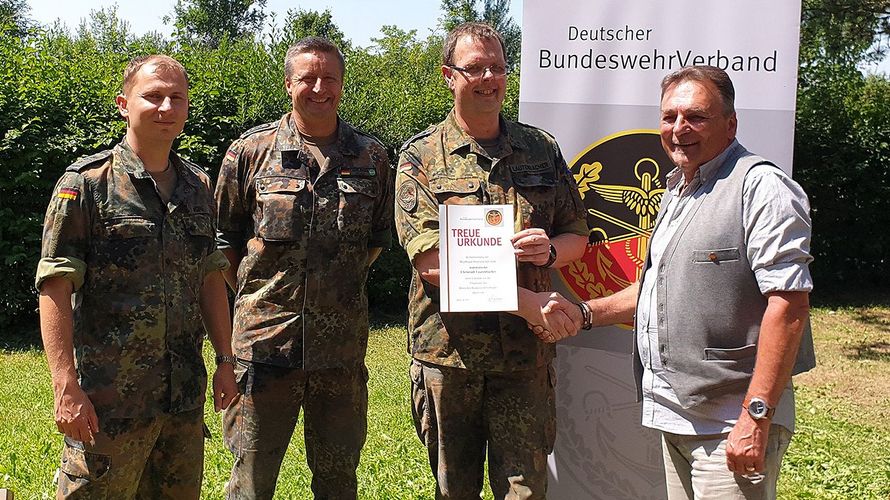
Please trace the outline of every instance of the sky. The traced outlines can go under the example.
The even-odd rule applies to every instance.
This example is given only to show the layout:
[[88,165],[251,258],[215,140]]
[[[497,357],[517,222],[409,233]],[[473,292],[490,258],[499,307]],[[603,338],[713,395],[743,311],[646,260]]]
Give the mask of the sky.
[[[336,24],[354,44],[365,47],[371,45],[371,39],[380,36],[380,27],[384,25],[395,25],[404,30],[416,29],[419,37],[425,37],[436,27],[441,16],[441,0],[267,0],[266,13],[276,13],[280,22],[289,8],[322,11],[329,8]],[[89,16],[90,11],[118,4],[118,17],[128,22],[133,33],[139,35],[152,31],[157,31],[165,35],[171,35],[171,27],[164,25],[162,20],[164,16],[172,13],[175,0],[125,0],[116,2],[112,0],[28,0],[31,18],[42,24],[50,24],[58,18],[72,31],[79,25],[81,20]],[[522,26],[522,0],[510,0],[510,13],[518,25]],[[864,71],[890,74],[890,56],[880,63],[863,67]]]
[[[416,29],[419,36],[424,37],[435,28],[441,16],[440,0],[267,0],[266,13],[275,12],[280,23],[288,9],[299,9],[321,11],[329,9],[336,24],[353,43],[360,46],[371,46],[371,39],[380,36],[380,27],[384,25],[395,25],[404,30]],[[118,4],[118,16],[129,23],[132,32],[137,36],[154,30],[168,36],[172,31],[171,27],[164,25],[162,20],[164,16],[172,13],[175,0],[125,0],[117,2],[110,0],[27,0],[30,7],[30,17],[41,24],[50,24],[58,18],[73,31],[83,18],[88,18],[90,11]],[[521,0],[510,0],[510,14],[521,27]]]

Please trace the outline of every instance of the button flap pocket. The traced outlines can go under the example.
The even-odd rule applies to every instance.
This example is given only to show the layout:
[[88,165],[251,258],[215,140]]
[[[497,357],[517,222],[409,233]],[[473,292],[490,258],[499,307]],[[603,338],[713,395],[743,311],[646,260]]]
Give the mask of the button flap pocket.
[[61,465],[61,471],[71,476],[91,480],[98,480],[110,471],[111,463],[111,456],[85,451],[81,443],[65,438],[65,444],[63,449]]
[[135,216],[124,216],[111,218],[104,221],[104,225],[107,237],[112,238],[127,238],[154,237],[157,233],[158,226],[150,220]]
[[513,180],[516,185],[522,187],[554,187],[556,184],[556,180],[552,174],[552,172],[548,172],[544,173],[524,173],[518,174],[514,173]]
[[727,249],[701,250],[693,250],[693,261],[697,263],[711,263],[718,264],[721,262],[740,261],[740,252],[738,248],[729,248]]
[[430,189],[435,193],[459,193],[464,194],[473,193],[480,189],[482,183],[478,178],[472,177],[466,178],[438,178],[430,180]]
[[261,194],[277,194],[298,193],[306,188],[306,178],[297,178],[282,176],[270,176],[256,179],[256,191]]
[[201,236],[212,237],[214,236],[211,219],[209,214],[195,213],[187,216],[185,223],[186,228],[189,233],[196,236]]
[[376,179],[364,178],[351,177],[347,178],[338,178],[337,180],[339,189],[344,193],[356,193],[371,197],[377,197],[379,192],[379,185]]

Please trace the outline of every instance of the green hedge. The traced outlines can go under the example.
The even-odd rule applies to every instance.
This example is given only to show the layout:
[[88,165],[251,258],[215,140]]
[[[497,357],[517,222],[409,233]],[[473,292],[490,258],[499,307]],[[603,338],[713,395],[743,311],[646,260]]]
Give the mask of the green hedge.
[[[43,216],[50,191],[64,168],[78,158],[112,146],[125,132],[112,100],[119,90],[122,69],[132,57],[157,52],[169,53],[184,63],[190,73],[191,115],[177,146],[182,154],[206,168],[214,179],[227,145],[247,128],[278,118],[290,105],[283,88],[283,57],[288,43],[308,34],[321,33],[338,40],[346,50],[347,70],[341,113],[346,120],[383,140],[394,160],[401,142],[442,118],[452,103],[439,71],[441,36],[420,37],[393,26],[383,26],[381,38],[370,48],[353,47],[331,21],[329,13],[289,12],[283,28],[274,30],[262,40],[224,40],[215,48],[179,44],[154,34],[136,38],[112,12],[99,11],[73,35],[57,27],[32,29],[23,37],[15,30],[0,29],[0,142],[0,256],[4,271],[0,276],[0,329],[19,324],[33,325],[36,296],[31,284],[39,252]],[[814,224],[813,251],[817,259],[812,268],[818,285],[885,283],[890,276],[886,255],[890,244],[890,168],[890,84],[885,78],[863,77],[853,61],[827,62],[813,35],[805,28],[798,103],[795,173],[811,196]],[[372,309],[384,312],[403,311],[410,268],[397,243],[372,269],[368,285]],[[504,113],[514,119],[518,111],[518,75],[511,73]]]
[[[186,157],[206,168],[214,179],[227,146],[245,130],[257,124],[275,120],[290,108],[284,89],[283,60],[288,42],[305,35],[306,27],[293,22],[264,43],[248,40],[225,40],[216,48],[175,44],[154,35],[137,38],[130,35],[113,14],[98,13],[74,35],[59,29],[33,29],[25,38],[6,33],[0,36],[0,122],[3,126],[0,159],[5,174],[0,178],[0,255],[6,271],[0,275],[0,328],[21,322],[33,326],[36,297],[31,283],[39,254],[43,217],[51,189],[65,167],[80,157],[113,146],[126,131],[113,102],[119,90],[122,70],[132,57],[157,52],[172,54],[186,66],[190,80],[191,115],[176,147]],[[340,113],[345,119],[381,139],[390,151],[394,165],[399,145],[413,134],[440,120],[451,107],[451,98],[439,74],[440,37],[418,38],[414,33],[387,26],[373,49],[354,49],[346,42],[347,73]],[[408,262],[394,238],[394,245],[372,269],[369,281],[371,308],[390,313],[404,310],[409,276]],[[515,118],[518,107],[518,76],[513,76],[506,113]]]

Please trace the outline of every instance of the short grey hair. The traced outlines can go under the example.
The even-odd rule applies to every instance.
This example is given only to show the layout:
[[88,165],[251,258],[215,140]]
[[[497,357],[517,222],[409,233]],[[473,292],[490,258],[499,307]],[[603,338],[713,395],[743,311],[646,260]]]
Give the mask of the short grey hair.
[[310,52],[318,52],[336,55],[340,64],[341,72],[341,76],[345,76],[345,59],[343,54],[337,46],[332,42],[325,38],[317,36],[309,36],[298,41],[289,47],[286,53],[284,63],[285,75],[288,79],[292,76],[293,68],[292,60],[300,54]]
[[684,67],[665,76],[661,83],[661,97],[663,98],[666,92],[671,88],[686,81],[711,82],[717,89],[722,101],[724,110],[724,115],[729,116],[735,113],[734,103],[735,93],[733,84],[727,73],[723,70],[714,66],[704,65],[698,65]]

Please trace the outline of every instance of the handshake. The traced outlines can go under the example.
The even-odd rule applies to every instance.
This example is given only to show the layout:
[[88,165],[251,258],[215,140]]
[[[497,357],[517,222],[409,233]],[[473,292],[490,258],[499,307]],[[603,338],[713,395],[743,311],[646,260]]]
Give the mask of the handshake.
[[568,337],[576,335],[580,329],[590,329],[593,322],[593,314],[587,302],[574,303],[557,292],[534,292],[521,288],[519,315],[525,319],[532,332],[543,342],[554,343]]

